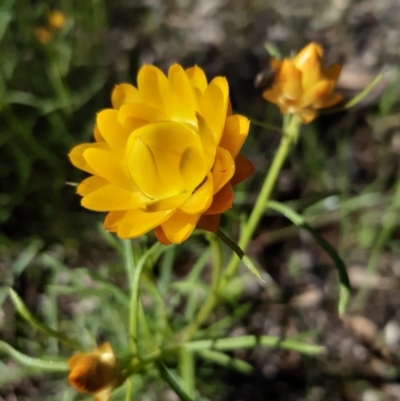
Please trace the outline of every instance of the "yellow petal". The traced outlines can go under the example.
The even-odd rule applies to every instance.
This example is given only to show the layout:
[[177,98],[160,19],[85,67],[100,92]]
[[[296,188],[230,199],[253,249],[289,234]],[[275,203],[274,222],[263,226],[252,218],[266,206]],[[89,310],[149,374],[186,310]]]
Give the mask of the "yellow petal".
[[214,165],[211,171],[213,176],[214,193],[217,193],[232,177],[235,171],[235,164],[234,160],[228,151],[219,147],[218,146]]
[[94,191],[102,187],[110,184],[108,181],[101,177],[96,176],[92,176],[88,178],[87,178],[80,183],[77,188],[77,193],[82,196],[85,196]]
[[[185,188],[185,184],[181,175],[180,165],[183,153],[187,149],[191,147],[201,149],[201,145],[199,137],[196,132],[192,130],[185,125],[174,122],[161,122],[148,125],[136,130],[130,139],[127,148],[128,168],[133,179],[142,192],[151,198],[156,199],[163,199],[186,192]],[[206,174],[205,171],[202,173],[204,178]]]
[[277,90],[281,92],[283,96],[287,98],[292,100],[299,99],[302,94],[302,87],[301,80],[302,74],[294,65],[290,60],[286,59],[282,62],[282,66],[277,77]]
[[187,192],[192,193],[204,180],[207,172],[204,158],[202,150],[200,147],[187,147],[182,154],[179,167],[179,171],[182,178],[184,187]]
[[130,132],[143,126],[147,124],[159,121],[164,121],[168,120],[168,116],[162,111],[144,104],[129,104],[121,107],[118,113],[118,120],[125,130]]
[[[156,156],[148,146],[140,140],[137,140],[132,144],[130,152],[128,155],[128,167],[131,175],[141,192],[153,200],[168,198],[184,192],[183,184],[177,167],[173,173],[175,174],[169,176],[166,182],[162,181],[158,167],[160,163],[156,160]],[[171,159],[169,157],[167,161],[168,153],[163,159],[164,164],[168,163]],[[173,159],[170,164],[176,164]]]
[[178,210],[167,220],[161,224],[161,226],[168,240],[172,243],[181,243],[187,239],[193,231],[201,215],[190,215]]
[[334,86],[334,81],[330,80],[320,80],[316,85],[306,92],[302,98],[301,102],[301,106],[305,108],[310,106],[314,106],[316,104],[321,104],[324,100],[329,95],[332,90]]
[[97,143],[87,143],[81,144],[76,146],[70,151],[69,156],[71,163],[76,167],[91,174],[95,175],[96,173],[88,164],[86,160],[83,156],[83,153],[88,149],[101,149],[108,150],[110,149],[106,142],[101,142]]
[[272,103],[279,105],[281,96],[280,92],[276,89],[272,88],[274,89],[268,89],[264,91],[262,95],[264,99]]
[[129,173],[124,160],[119,157],[114,152],[94,148],[90,148],[85,151],[83,155],[88,164],[96,173],[96,175],[101,176],[111,183],[119,186],[127,190],[135,190],[136,187]]
[[204,213],[205,215],[218,214],[224,212],[232,207],[233,199],[233,191],[231,183],[227,183],[218,193],[214,195],[213,201],[209,209]]
[[343,95],[339,93],[333,93],[329,95],[320,103],[315,104],[314,107],[319,109],[322,108],[326,108],[331,107],[343,100]]
[[182,211],[188,214],[200,214],[207,210],[210,206],[212,202],[213,196],[213,183],[212,174],[208,172],[205,182],[192,194],[188,200],[179,207]]
[[154,232],[158,241],[164,245],[170,245],[171,243],[166,236],[161,226],[159,226],[154,229]]
[[109,212],[106,217],[103,224],[104,228],[109,231],[116,232],[119,225],[122,219],[125,215],[127,211],[116,211],[114,212]]
[[205,167],[206,171],[210,171],[214,163],[216,151],[216,144],[213,133],[204,118],[199,114],[197,114],[198,126],[198,133],[201,143],[203,151],[205,163]]
[[151,213],[147,212],[138,209],[136,210],[131,210],[127,212],[120,223],[118,228],[117,235],[121,238],[136,238],[147,233],[148,232],[161,224],[171,215],[171,211],[163,211]]
[[190,193],[183,193],[185,194],[181,194],[168,198],[155,201],[151,201],[146,204],[146,211],[149,212],[155,212],[169,210],[177,209],[179,207],[190,197]]
[[313,69],[316,65],[321,63],[321,60],[323,56],[323,50],[321,46],[313,42],[303,48],[292,60],[295,66],[302,71],[305,71],[309,69]]
[[111,185],[104,186],[86,195],[81,201],[82,206],[88,209],[96,211],[120,211],[133,209],[143,207],[144,203],[147,199],[139,192],[135,192],[127,191],[115,185],[109,184]]
[[192,86],[198,89],[201,94],[203,94],[207,88],[208,82],[203,70],[197,66],[196,66],[189,68],[185,71],[191,82]]
[[100,112],[97,116],[97,125],[101,135],[110,147],[112,149],[120,152],[124,152],[129,134],[121,125],[118,120],[118,111],[113,109],[107,109]]
[[250,125],[250,121],[246,117],[239,115],[232,115],[227,117],[222,137],[219,146],[229,151],[232,157],[235,158],[239,152],[248,134]]
[[222,77],[215,77],[205,91],[199,102],[200,104],[201,113],[213,133],[216,143],[219,143],[222,135],[222,131],[225,124],[228,103],[229,89],[226,79]]
[[[107,356],[111,356],[115,363],[115,357],[113,349],[110,343],[108,342],[104,342],[98,347],[94,348],[93,352],[94,352],[98,353],[102,355],[107,354]],[[110,362],[109,360],[108,362]]]
[[311,43],[301,50],[298,54],[293,60],[294,65],[302,72],[302,82],[303,92],[307,91],[311,87],[315,85],[322,77],[322,65],[323,49],[317,43]]
[[160,110],[165,110],[163,99],[163,94],[169,93],[169,83],[165,75],[157,67],[150,65],[144,65],[140,70],[138,74],[137,80],[138,84],[138,88],[143,103]]
[[298,114],[303,124],[307,124],[314,120],[317,116],[318,114],[317,110],[309,108],[310,109],[304,109],[300,110],[297,114]]
[[112,389],[113,388],[109,387],[103,390],[98,392],[94,394],[94,401],[109,401],[110,398],[112,393]]
[[169,116],[176,121],[186,122],[195,126],[197,121],[196,118],[197,100],[192,86],[188,77],[182,67],[177,64],[170,66],[168,73],[168,78],[172,92],[168,99],[163,100],[166,105],[166,109]]
[[276,58],[271,58],[270,61],[270,65],[273,70],[277,71],[281,68],[282,64],[282,61]]
[[123,83],[116,86],[113,91],[111,99],[114,109],[120,109],[122,105],[133,103],[140,103],[141,101],[140,95],[138,89],[132,85]]
[[96,124],[95,123],[93,131],[93,135],[97,143],[98,142],[103,142],[105,141],[103,137],[102,137],[100,132]]

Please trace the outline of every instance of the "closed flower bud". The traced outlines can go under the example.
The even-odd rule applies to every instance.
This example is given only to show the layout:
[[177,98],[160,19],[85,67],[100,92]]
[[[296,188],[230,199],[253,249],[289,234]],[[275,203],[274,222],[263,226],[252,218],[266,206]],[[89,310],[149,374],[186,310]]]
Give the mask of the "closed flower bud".
[[33,32],[38,42],[39,42],[44,45],[48,43],[51,40],[52,36],[51,32],[46,28],[44,27],[36,27]]
[[294,114],[298,115],[303,123],[307,124],[317,117],[319,109],[327,108],[335,105],[341,101],[343,97],[341,94],[333,92],[335,86],[341,70],[341,65],[335,64],[326,68],[323,67],[323,49],[317,43],[311,43],[305,47],[292,59],[285,59],[281,61],[273,59],[271,65],[275,72],[275,76],[272,87],[263,92],[263,97],[267,100],[279,106],[280,110],[282,114]]
[[48,22],[51,27],[57,29],[61,29],[65,26],[66,22],[66,18],[64,14],[61,11],[55,10],[49,13]]
[[122,382],[118,364],[111,346],[109,343],[103,343],[100,347],[95,349],[91,352],[85,353],[79,353],[69,358],[68,363],[70,369],[70,373],[68,379],[71,385],[79,391],[87,393],[93,394],[95,401],[107,401],[109,398],[114,387],[119,386]]

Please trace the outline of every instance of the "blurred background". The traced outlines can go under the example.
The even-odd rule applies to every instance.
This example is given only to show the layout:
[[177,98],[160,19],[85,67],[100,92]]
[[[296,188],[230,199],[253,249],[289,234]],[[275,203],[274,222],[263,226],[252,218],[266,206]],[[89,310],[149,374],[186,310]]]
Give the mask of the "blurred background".
[[[165,71],[172,63],[202,66],[210,79],[217,75],[227,76],[234,110],[262,124],[254,124],[243,151],[256,165],[255,175],[237,190],[235,212],[250,210],[281,134],[260,125],[280,125],[281,118],[275,105],[267,104],[260,95],[271,77],[269,54],[290,56],[312,40],[324,46],[327,64],[338,62],[345,65],[338,86],[348,99],[364,89],[379,72],[384,74],[383,80],[362,103],[350,111],[324,116],[303,129],[300,141],[280,175],[274,198],[289,203],[338,250],[347,264],[354,291],[348,314],[342,321],[336,315],[337,279],[335,268],[313,240],[281,217],[266,214],[248,252],[272,278],[264,289],[243,271],[229,301],[218,312],[230,322],[223,329],[225,335],[264,334],[296,336],[329,347],[327,356],[307,359],[293,352],[259,349],[235,354],[254,365],[257,373],[247,377],[200,361],[197,368],[198,389],[209,400],[361,401],[400,400],[400,242],[400,185],[399,176],[400,130],[399,96],[400,86],[400,2],[396,0],[269,0],[84,0],[0,0],[0,337],[27,354],[69,356],[68,351],[30,329],[16,316],[7,296],[7,287],[12,285],[39,319],[66,332],[79,333],[86,330],[96,338],[126,342],[125,320],[102,292],[109,276],[114,284],[125,289],[117,241],[99,228],[103,216],[82,209],[74,188],[66,183],[80,181],[84,175],[71,166],[66,155],[75,144],[90,140],[97,111],[110,106],[110,93],[116,82],[135,82],[136,73],[142,64],[156,64]],[[24,370],[11,359],[0,357],[0,401],[87,399],[68,388],[65,377]],[[188,273],[206,245],[195,238],[167,253],[179,261],[169,268],[177,281]],[[135,400],[176,400],[176,396],[150,377],[137,383]],[[186,297],[176,298],[172,291],[165,294],[173,313],[180,317]],[[169,263],[163,259],[158,270]]]

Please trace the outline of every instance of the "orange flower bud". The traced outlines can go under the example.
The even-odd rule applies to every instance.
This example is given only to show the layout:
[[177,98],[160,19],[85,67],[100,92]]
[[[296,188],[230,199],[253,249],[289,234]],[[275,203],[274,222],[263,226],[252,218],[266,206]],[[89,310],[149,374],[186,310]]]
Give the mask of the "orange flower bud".
[[52,36],[50,32],[47,28],[43,27],[36,27],[33,32],[35,36],[38,41],[39,42],[44,45],[48,43],[51,40]]
[[279,106],[282,114],[297,114],[303,123],[307,124],[317,117],[319,109],[330,107],[338,103],[342,100],[343,96],[338,93],[332,93],[335,86],[341,70],[341,66],[337,64],[331,66],[327,68],[323,68],[323,49],[317,43],[311,43],[305,47],[292,59],[285,59],[281,62],[273,58],[270,65],[276,72],[272,87],[263,92],[263,97],[267,100]]
[[93,394],[95,401],[107,401],[109,398],[114,387],[119,386],[122,382],[120,371],[111,345],[107,342],[96,348],[92,352],[84,353],[79,353],[69,358],[68,363],[70,369],[70,373],[68,379],[71,385],[79,391],[87,393]]
[[66,17],[65,16],[61,11],[55,10],[49,14],[48,20],[49,24],[52,28],[58,29],[62,29],[65,25],[66,21]]

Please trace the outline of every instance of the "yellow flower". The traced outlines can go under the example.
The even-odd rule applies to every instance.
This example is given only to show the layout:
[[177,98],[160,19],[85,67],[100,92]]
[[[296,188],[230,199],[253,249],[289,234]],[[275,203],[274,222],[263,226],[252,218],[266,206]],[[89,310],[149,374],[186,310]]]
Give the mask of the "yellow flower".
[[68,379],[72,386],[81,392],[93,394],[95,401],[107,401],[109,398],[114,387],[121,385],[123,380],[122,380],[116,359],[112,348],[109,343],[103,343],[99,348],[95,348],[92,352],[84,353],[79,353],[69,358],[68,363],[70,369],[70,373]]
[[136,238],[154,229],[158,240],[165,244],[182,242],[188,238],[196,226],[211,231],[217,231],[221,213],[231,207],[233,199],[232,186],[246,178],[253,170],[252,164],[245,158],[238,154],[248,134],[250,120],[240,115],[232,115],[229,99],[229,91],[226,79],[219,76],[208,83],[203,71],[197,66],[184,70],[178,65],[171,66],[167,77],[156,67],[145,64],[138,73],[138,88],[128,84],[117,85],[112,94],[113,109],[105,109],[98,114],[94,134],[96,142],[79,145],[72,149],[70,156],[71,161],[76,167],[93,174],[78,186],[77,191],[83,198],[80,204],[91,210],[109,212],[104,222],[105,229],[116,233],[121,238]]
[[52,36],[50,32],[47,28],[43,27],[36,27],[33,32],[37,40],[42,44],[46,44],[51,40]]
[[66,17],[65,16],[61,11],[55,10],[51,12],[50,13],[48,17],[48,22],[51,27],[57,29],[62,29],[65,25],[66,21]]
[[273,59],[271,65],[276,72],[272,87],[263,92],[263,97],[267,100],[279,106],[282,114],[297,114],[303,123],[307,124],[317,117],[319,109],[330,107],[338,103],[342,100],[343,96],[338,93],[332,93],[335,86],[341,70],[341,66],[337,64],[332,65],[326,68],[323,67],[323,49],[317,43],[311,43],[305,47],[292,59],[285,59],[281,61]]

